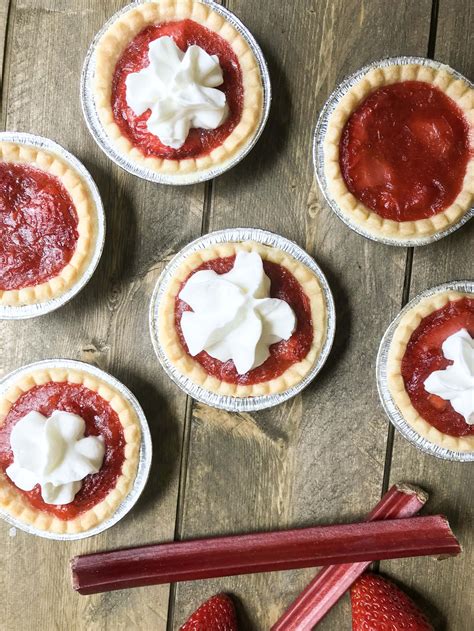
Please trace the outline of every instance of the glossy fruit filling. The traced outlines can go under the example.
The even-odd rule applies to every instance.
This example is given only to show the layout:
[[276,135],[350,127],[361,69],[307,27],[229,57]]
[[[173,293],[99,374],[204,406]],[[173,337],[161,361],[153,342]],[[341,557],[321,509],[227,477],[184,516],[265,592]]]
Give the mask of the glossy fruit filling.
[[[0,428],[0,468],[3,473],[13,461],[13,454],[10,447],[10,436],[13,426],[29,412],[36,411],[48,418],[55,409],[76,414],[84,419],[86,426],[85,435],[102,436],[105,443],[105,453],[101,469],[96,473],[85,476],[81,488],[71,503],[63,505],[46,504],[42,499],[39,484],[31,491],[23,491],[15,487],[28,501],[34,508],[54,515],[63,520],[73,519],[101,502],[114,487],[122,469],[124,458],[125,439],[122,426],[117,414],[101,396],[82,385],[65,382],[50,382],[32,388],[21,396],[12,406]],[[5,479],[14,484],[5,474]]]
[[355,110],[345,125],[340,142],[340,166],[347,187],[359,201],[382,217],[400,222],[427,218],[441,212],[453,203],[460,192],[470,156],[468,124],[462,112],[453,100],[436,87],[425,82],[405,81],[377,89]]
[[30,165],[0,162],[0,290],[14,290],[43,283],[58,275],[71,259],[75,250],[78,238],[78,217],[71,197],[58,178]]
[[[135,37],[118,60],[114,73],[111,102],[114,118],[122,133],[126,137],[147,156],[176,160],[204,156],[223,143],[240,121],[243,107],[243,88],[241,70],[237,57],[228,43],[219,35],[191,20],[186,20],[171,22],[148,26]],[[148,131],[146,124],[152,110],[148,110],[138,117],[127,104],[126,95],[126,77],[131,73],[137,72],[149,65],[148,53],[149,43],[162,36],[171,36],[178,47],[184,52],[192,45],[198,45],[210,55],[217,55],[223,72],[224,82],[217,88],[225,93],[229,114],[224,123],[214,130],[195,128],[191,129],[185,142],[180,148],[174,149],[161,143],[158,137]]]
[[424,419],[443,433],[458,437],[470,435],[474,435],[474,425],[469,425],[461,414],[457,413],[449,402],[436,395],[428,393],[424,387],[425,380],[432,372],[444,369],[453,363],[444,357],[442,350],[442,344],[451,335],[464,328],[474,338],[474,299],[465,298],[451,302],[424,318],[412,334],[407,346],[402,362],[402,374],[407,392],[414,407]]
[[[263,260],[264,271],[271,281],[270,297],[286,301],[291,307],[295,313],[297,320],[296,330],[288,340],[283,340],[270,346],[270,355],[264,363],[242,375],[238,374],[233,361],[222,362],[217,359],[213,358],[204,351],[193,357],[204,369],[207,373],[222,381],[234,384],[251,385],[268,381],[277,377],[287,370],[290,366],[304,359],[310,350],[313,339],[313,328],[310,302],[296,278],[285,268],[279,264]],[[228,256],[214,259],[204,263],[193,271],[191,275],[201,270],[212,270],[219,274],[227,273],[233,268],[236,256]],[[187,346],[181,328],[180,323],[183,312],[192,310],[189,306],[177,296],[175,303],[175,323],[182,346],[188,352]],[[181,285],[185,285],[187,278]]]

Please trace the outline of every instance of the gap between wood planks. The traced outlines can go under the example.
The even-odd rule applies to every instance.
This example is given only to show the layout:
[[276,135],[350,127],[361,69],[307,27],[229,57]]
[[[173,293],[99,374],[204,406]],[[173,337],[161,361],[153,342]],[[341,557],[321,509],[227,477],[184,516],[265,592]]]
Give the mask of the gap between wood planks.
[[7,110],[8,92],[9,79],[8,81],[6,70],[10,68],[8,61],[9,56],[11,35],[10,31],[14,31],[10,26],[10,21],[12,13],[12,1],[8,0],[5,11],[6,15],[5,24],[4,36],[2,44],[3,49],[2,66],[0,69],[1,90],[0,97],[1,102],[0,117],[0,128],[2,131],[6,131]]
[[[394,445],[395,429],[393,425],[389,423],[387,435],[386,452],[382,484],[381,497],[387,492],[390,481],[390,476]],[[429,36],[428,40],[427,57],[434,60],[437,32],[439,8],[439,0],[432,0]],[[408,303],[410,296],[410,290],[414,253],[414,248],[411,247],[406,249],[406,256],[404,282],[402,292],[401,309]]]
[[[183,521],[186,491],[187,474],[190,449],[190,443],[192,416],[194,401],[188,394],[186,400],[185,414],[179,476],[177,504],[176,509],[174,540],[178,540],[182,539],[184,525]],[[200,235],[203,236],[209,232],[210,224],[210,218],[214,196],[214,180],[212,179],[204,183],[204,191],[203,208]],[[169,594],[167,624],[167,631],[172,631],[175,613],[176,593],[176,584],[171,584]],[[226,8],[226,0],[221,0],[220,4]]]

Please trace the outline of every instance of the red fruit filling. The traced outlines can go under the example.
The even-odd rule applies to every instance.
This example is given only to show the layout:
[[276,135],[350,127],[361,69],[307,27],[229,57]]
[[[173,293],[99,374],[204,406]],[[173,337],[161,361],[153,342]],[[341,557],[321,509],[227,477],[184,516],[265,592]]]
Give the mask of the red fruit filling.
[[424,419],[443,433],[457,437],[474,435],[474,425],[469,425],[461,414],[455,411],[450,402],[427,392],[424,387],[425,380],[432,372],[444,369],[453,363],[445,358],[441,348],[444,341],[451,335],[464,328],[474,338],[474,299],[463,298],[456,301],[451,302],[424,318],[412,334],[407,346],[402,362],[402,374],[407,392],[414,407]]
[[468,124],[462,112],[455,102],[435,86],[420,81],[406,81],[378,88],[355,110],[345,125],[340,142],[340,164],[343,177],[348,188],[358,200],[382,217],[400,222],[427,218],[441,212],[453,203],[460,192],[470,156]]
[[[310,302],[296,278],[285,268],[279,264],[263,260],[264,271],[271,281],[270,297],[286,301],[294,311],[297,321],[296,330],[288,340],[283,340],[270,346],[270,355],[264,363],[242,375],[237,372],[233,361],[222,362],[213,358],[204,351],[193,357],[202,366],[207,373],[222,381],[234,384],[251,385],[268,381],[277,377],[287,370],[290,366],[304,359],[311,348],[313,337],[313,328]],[[235,256],[217,258],[204,263],[193,271],[191,275],[201,270],[212,270],[219,274],[228,273],[232,268],[235,261]],[[188,353],[187,347],[180,324],[183,312],[192,310],[189,306],[177,296],[175,303],[175,323],[179,338],[184,349]],[[181,283],[183,287],[188,279]]]
[[[240,121],[243,107],[243,88],[241,70],[237,57],[228,43],[219,35],[191,20],[185,20],[148,26],[135,37],[125,50],[117,62],[113,78],[111,102],[114,118],[122,133],[126,137],[147,156],[177,160],[204,156],[223,143]],[[128,74],[137,72],[149,65],[148,50],[151,42],[162,36],[171,36],[178,47],[184,52],[192,45],[198,45],[211,55],[217,55],[223,72],[224,83],[217,87],[225,93],[229,112],[228,116],[221,126],[213,130],[195,128],[191,129],[185,142],[181,148],[174,149],[161,143],[158,137],[148,131],[146,124],[152,110],[148,110],[138,117],[127,104],[126,95],[126,78]]]
[[14,290],[43,283],[58,275],[71,259],[75,250],[78,238],[78,217],[70,195],[57,177],[29,165],[0,162],[0,290]]
[[[101,469],[97,473],[88,475],[82,482],[82,486],[71,503],[63,505],[46,504],[41,497],[41,489],[38,484],[32,491],[23,491],[15,487],[28,501],[34,508],[54,515],[63,520],[73,519],[101,502],[115,486],[117,480],[121,473],[124,456],[125,440],[122,426],[117,414],[105,400],[95,392],[81,385],[65,382],[51,382],[34,387],[26,392],[13,404],[0,428],[0,469],[3,473],[13,461],[13,455],[10,445],[10,436],[13,426],[29,412],[36,411],[48,418],[56,409],[80,415],[86,423],[85,435],[102,436],[105,444],[105,453]],[[5,474],[5,479],[14,484]]]

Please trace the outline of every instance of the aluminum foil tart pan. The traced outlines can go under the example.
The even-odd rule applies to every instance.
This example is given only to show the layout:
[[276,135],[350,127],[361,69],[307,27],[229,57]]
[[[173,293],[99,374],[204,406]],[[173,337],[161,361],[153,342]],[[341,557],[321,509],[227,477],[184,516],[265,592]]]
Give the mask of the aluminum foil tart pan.
[[4,394],[11,386],[15,382],[24,375],[34,370],[45,368],[67,368],[79,370],[101,379],[115,389],[127,400],[138,417],[141,429],[141,443],[137,473],[132,489],[113,514],[97,526],[85,532],[74,534],[59,534],[37,529],[14,518],[0,509],[0,517],[13,526],[30,534],[49,539],[68,541],[83,539],[103,532],[117,523],[133,508],[140,496],[146,484],[150,469],[152,457],[152,445],[149,427],[143,410],[135,397],[128,388],[115,378],[104,371],[84,362],[62,359],[51,359],[33,363],[20,368],[12,372],[0,381],[0,396]]
[[103,34],[124,14],[137,5],[145,3],[150,0],[136,0],[123,8],[113,15],[96,35],[86,55],[81,78],[80,95],[84,117],[90,132],[96,142],[105,154],[114,162],[128,172],[141,178],[156,183],[172,185],[188,185],[206,181],[216,177],[230,169],[242,160],[255,145],[263,130],[267,121],[270,109],[271,99],[271,84],[267,64],[262,52],[254,37],[244,25],[231,11],[211,0],[200,0],[222,16],[239,32],[249,45],[258,63],[262,80],[263,92],[262,116],[258,127],[253,137],[236,156],[221,164],[208,169],[189,174],[161,174],[130,160],[129,156],[120,152],[104,130],[96,108],[93,87],[94,83],[97,45]]
[[415,237],[399,239],[390,237],[383,237],[374,234],[349,218],[341,209],[329,191],[325,173],[325,161],[324,148],[329,120],[335,108],[350,89],[362,79],[366,73],[373,69],[394,65],[400,65],[419,64],[446,71],[453,75],[457,79],[461,79],[473,88],[472,83],[457,71],[442,63],[422,57],[400,56],[374,61],[349,76],[342,81],[330,96],[323,107],[316,125],[313,140],[313,162],[317,181],[327,203],[337,216],[349,227],[357,233],[369,239],[389,245],[405,247],[426,245],[434,242],[450,234],[459,228],[474,216],[474,206],[455,223],[433,235],[422,237]]
[[445,291],[456,291],[468,293],[474,293],[474,281],[464,280],[460,281],[453,281],[425,290],[409,302],[392,322],[383,336],[378,352],[376,364],[376,376],[379,395],[382,405],[388,417],[397,430],[411,443],[423,452],[446,460],[464,462],[474,462],[474,452],[455,451],[444,448],[429,441],[420,435],[407,423],[393,399],[388,387],[387,364],[389,350],[394,333],[405,313],[414,307],[423,299]]
[[[196,400],[211,406],[229,411],[248,412],[273,407],[293,397],[303,390],[317,375],[327,359],[334,339],[336,320],[334,301],[326,278],[316,262],[301,248],[295,243],[279,235],[259,229],[247,228],[237,228],[217,231],[199,238],[187,245],[171,260],[163,271],[155,287],[151,301],[149,314],[150,332],[155,352],[161,364],[168,375],[179,387]],[[236,242],[253,241],[277,248],[287,253],[310,269],[315,274],[323,291],[327,312],[326,336],[321,352],[311,371],[301,382],[281,393],[264,395],[253,397],[239,397],[219,395],[209,391],[194,383],[175,368],[164,352],[159,341],[158,330],[158,309],[161,298],[168,284],[184,260],[191,254],[199,250],[208,248],[217,243]]]
[[103,206],[99,191],[90,174],[79,160],[58,144],[49,139],[27,133],[13,132],[0,132],[0,141],[10,142],[41,149],[56,155],[73,168],[82,178],[87,187],[96,210],[96,222],[97,234],[95,244],[87,265],[75,284],[58,297],[33,304],[20,306],[0,305],[0,319],[11,320],[31,318],[49,313],[59,308],[72,299],[85,286],[92,276],[98,264],[103,250],[105,234],[105,218]]

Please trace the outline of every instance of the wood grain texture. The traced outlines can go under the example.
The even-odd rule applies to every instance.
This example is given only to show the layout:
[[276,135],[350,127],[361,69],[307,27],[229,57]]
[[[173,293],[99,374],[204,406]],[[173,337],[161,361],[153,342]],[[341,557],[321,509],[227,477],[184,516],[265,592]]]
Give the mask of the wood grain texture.
[[[426,54],[431,6],[429,2],[274,2],[269,14],[269,5],[233,0],[225,4],[237,13],[257,38],[269,63],[273,89],[273,102],[269,122],[257,146],[241,164],[214,182],[210,207],[205,223],[209,230],[241,225],[263,227],[295,240],[312,254],[326,273],[335,296],[338,321],[335,346],[323,371],[303,395],[273,410],[243,415],[220,413],[198,404],[193,407],[187,463],[185,494],[179,517],[179,536],[183,538],[214,533],[225,533],[342,521],[365,515],[377,501],[381,493],[387,424],[379,407],[373,375],[376,352],[383,329],[400,308],[406,251],[368,242],[348,229],[328,209],[315,185],[311,157],[312,134],[318,112],[338,81],[370,60],[394,54]],[[176,585],[169,629],[177,629],[189,613],[205,598],[223,589],[239,598],[242,629],[267,630],[315,572],[298,571]],[[346,600],[318,628],[329,630],[350,628],[350,612]]]
[[[456,560],[447,560],[442,562],[409,560],[381,564],[383,569],[412,589],[417,598],[421,597],[438,628],[444,631],[472,631],[474,618],[474,604],[472,596],[474,589],[474,539],[472,526],[474,522],[473,493],[474,473],[472,465],[444,461],[422,454],[397,434],[395,441],[391,473],[392,480],[396,481],[402,477],[426,487],[431,493],[426,511],[445,513],[449,518],[455,532],[463,545],[463,554]],[[425,289],[452,280],[474,278],[474,220],[452,235],[432,245],[416,249],[414,255],[410,294],[412,298]],[[474,8],[470,0],[462,0],[455,3],[441,2],[439,15],[435,53],[435,58],[450,65],[473,81],[474,75],[474,44],[471,27],[474,21]]]
[[[102,193],[107,219],[107,238],[103,257],[91,282],[71,303],[54,313],[30,321],[2,322],[0,326],[0,370],[2,375],[29,362],[51,357],[63,357],[83,360],[97,365],[119,378],[135,393],[147,414],[154,442],[154,457],[149,485],[134,511],[113,529],[92,539],[74,543],[48,542],[18,531],[13,539],[9,534],[9,526],[1,521],[2,561],[0,571],[0,589],[2,593],[2,628],[16,631],[54,629],[165,629],[169,590],[168,586],[88,598],[77,596],[70,587],[68,561],[74,554],[143,542],[170,540],[174,534],[180,454],[186,397],[170,383],[159,367],[154,355],[148,333],[148,308],[150,296],[161,269],[171,255],[200,232],[204,193],[203,185],[176,190],[147,183],[124,172],[109,161],[94,143],[84,123],[79,101],[79,79],[83,60],[90,41],[108,17],[125,3],[118,1],[19,0],[12,3],[9,24],[9,44],[5,66],[9,77],[5,101],[6,129],[32,132],[52,138],[78,156],[90,170]],[[24,604],[35,601],[34,614]]]
[[8,18],[9,12],[10,0],[1,0],[0,5],[0,83],[3,91],[3,63],[6,45],[7,43],[7,30]]

